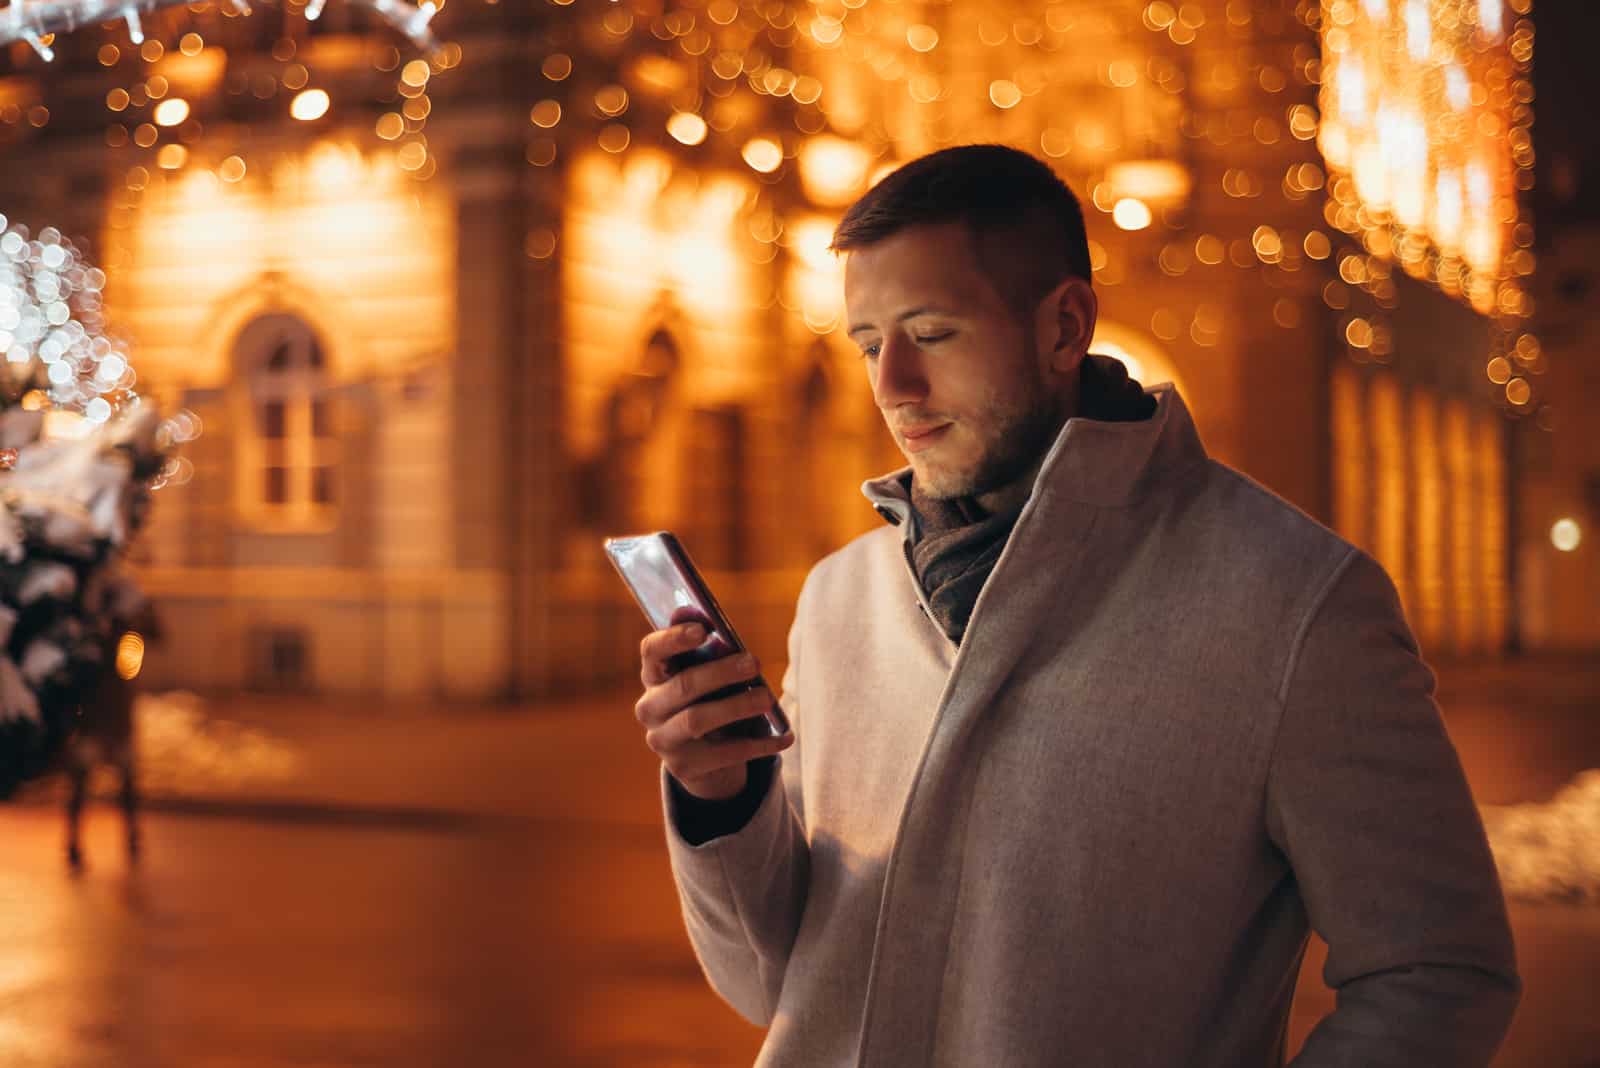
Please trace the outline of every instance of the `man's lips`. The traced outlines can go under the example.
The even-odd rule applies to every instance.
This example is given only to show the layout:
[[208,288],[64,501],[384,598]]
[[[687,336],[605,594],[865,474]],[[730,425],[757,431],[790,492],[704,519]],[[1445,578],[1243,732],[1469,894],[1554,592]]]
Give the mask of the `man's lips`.
[[947,423],[934,426],[901,431],[906,450],[915,452],[930,448],[940,440],[951,424]]

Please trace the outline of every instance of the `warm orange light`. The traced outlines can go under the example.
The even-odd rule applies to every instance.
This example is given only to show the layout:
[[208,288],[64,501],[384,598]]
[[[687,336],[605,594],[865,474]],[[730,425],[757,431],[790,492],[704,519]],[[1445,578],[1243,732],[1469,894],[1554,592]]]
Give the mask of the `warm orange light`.
[[154,112],[154,119],[157,125],[165,127],[178,126],[190,115],[190,106],[183,98],[174,97],[162,101],[156,108]]
[[937,46],[939,39],[937,31],[931,26],[924,24],[917,24],[910,27],[907,31],[906,37],[908,45],[917,52],[928,52]]
[[553,128],[561,122],[562,110],[560,103],[553,99],[546,99],[538,102],[530,109],[529,119],[532,124],[544,129]]
[[1014,82],[1007,80],[997,80],[990,83],[989,94],[992,103],[1002,109],[1008,109],[1017,105],[1022,98],[1021,90]]
[[188,150],[181,144],[169,144],[162,147],[157,155],[157,165],[164,170],[175,170],[180,168],[187,162]]
[[629,98],[625,89],[619,85],[607,85],[597,91],[594,98],[596,109],[601,112],[604,116],[613,118],[622,114],[627,110],[629,103]]
[[423,87],[429,79],[431,72],[429,65],[425,60],[417,59],[408,62],[402,70],[401,81],[405,84],[412,87]]
[[783,160],[782,147],[776,142],[766,137],[757,137],[747,142],[742,151],[743,158],[750,167],[760,173],[771,173],[777,170]]
[[858,196],[864,183],[871,160],[869,152],[861,145],[830,134],[809,138],[802,147],[799,156],[800,174],[805,192],[815,203],[832,206],[846,205]]
[[223,160],[219,167],[219,175],[223,181],[231,183],[240,181],[244,178],[247,169],[245,163],[241,157],[234,155]]
[[308,89],[297,94],[291,104],[291,114],[295,119],[303,121],[312,121],[323,117],[328,111],[331,103],[328,93],[321,89]]
[[1141,230],[1148,227],[1152,221],[1152,214],[1149,207],[1140,199],[1128,197],[1118,200],[1115,204],[1112,212],[1113,220],[1119,228],[1132,231]]
[[119,679],[131,680],[137,677],[141,671],[145,648],[145,642],[141,635],[133,631],[128,631],[122,635],[118,643],[115,659],[115,666]]
[[1135,198],[1148,204],[1171,205],[1181,202],[1188,196],[1191,185],[1190,172],[1181,164],[1173,160],[1147,159],[1125,161],[1111,164],[1107,169],[1106,180],[1117,197]]
[[705,120],[697,113],[680,111],[673,114],[667,121],[667,131],[676,140],[685,145],[692,146],[701,144],[706,138],[708,129]]
[[425,144],[415,141],[403,145],[396,156],[397,165],[408,171],[415,171],[421,168],[428,158]]
[[794,220],[786,230],[786,241],[802,263],[812,270],[831,275],[837,273],[843,264],[828,250],[835,225],[834,221],[826,217],[812,215]]

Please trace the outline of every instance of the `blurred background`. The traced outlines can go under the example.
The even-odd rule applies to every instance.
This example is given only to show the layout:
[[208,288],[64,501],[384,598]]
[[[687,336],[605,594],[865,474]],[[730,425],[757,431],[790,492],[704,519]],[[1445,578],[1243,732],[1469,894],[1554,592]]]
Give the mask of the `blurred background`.
[[[655,765],[632,720],[643,619],[599,551],[603,536],[674,529],[776,683],[796,593],[814,561],[880,523],[858,485],[902,464],[841,325],[840,264],[824,250],[842,210],[894,166],[948,144],[1001,141],[1045,157],[1084,201],[1101,316],[1095,344],[1146,383],[1176,382],[1210,449],[1377,556],[1398,584],[1507,880],[1529,992],[1499,1066],[1600,1065],[1592,996],[1600,963],[1600,779],[1600,655],[1600,358],[1595,354],[1600,168],[1584,72],[1600,34],[1591,6],[1522,0],[434,0],[129,1],[9,0],[0,21],[0,231],[65,234],[104,272],[103,309],[147,399],[185,428],[127,556],[161,631],[120,674],[133,685],[144,844],[132,858],[113,810],[117,779],[91,775],[81,864],[65,862],[64,776],[41,777],[0,813],[9,862],[0,869],[0,1062],[19,1065],[742,1064],[761,1040],[704,986],[681,930],[661,837]],[[1295,1005],[1291,1049],[1333,1003],[1314,938]],[[0,351],[26,365],[24,318],[0,306]]]

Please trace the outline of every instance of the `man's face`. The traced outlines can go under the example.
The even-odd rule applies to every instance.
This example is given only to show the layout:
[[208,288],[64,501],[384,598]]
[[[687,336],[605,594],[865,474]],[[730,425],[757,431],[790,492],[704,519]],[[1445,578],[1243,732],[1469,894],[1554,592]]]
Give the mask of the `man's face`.
[[[1060,426],[1060,399],[1046,384],[1032,324],[1020,323],[985,274],[964,224],[911,226],[873,245],[848,252],[843,283],[850,336],[861,350],[877,404],[899,447],[910,461],[918,488],[930,497],[947,498],[991,492],[1020,478],[1049,446]],[[907,434],[940,427],[922,439]]]

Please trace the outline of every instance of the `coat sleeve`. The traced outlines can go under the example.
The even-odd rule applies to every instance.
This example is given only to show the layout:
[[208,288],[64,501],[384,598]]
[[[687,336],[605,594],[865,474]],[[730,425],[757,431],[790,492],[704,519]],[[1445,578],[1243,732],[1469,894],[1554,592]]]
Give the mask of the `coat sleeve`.
[[761,1027],[772,1019],[806,899],[809,876],[809,849],[803,826],[803,806],[800,795],[801,699],[797,689],[799,674],[799,615],[788,637],[789,662],[782,681],[780,701],[797,741],[777,758],[767,790],[753,816],[738,830],[695,845],[681,833],[668,771],[662,767],[662,791],[670,861],[689,938],[711,987],[745,1018]]
[[1293,1068],[1465,1068],[1488,1065],[1508,1029],[1522,990],[1502,888],[1470,789],[1434,700],[1435,676],[1422,660],[1389,577],[1371,557],[1353,549],[1329,581],[1302,634],[1280,691],[1282,718],[1268,780],[1267,831],[1291,865],[1313,929],[1329,944],[1324,980],[1336,993],[1336,1008],[1312,1030]]

